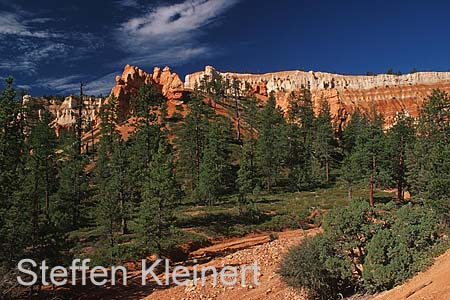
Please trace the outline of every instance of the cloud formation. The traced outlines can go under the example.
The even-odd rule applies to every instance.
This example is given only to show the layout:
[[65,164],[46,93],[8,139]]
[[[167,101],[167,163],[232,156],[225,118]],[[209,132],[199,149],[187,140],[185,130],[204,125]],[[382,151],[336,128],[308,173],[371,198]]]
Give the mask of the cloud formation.
[[[79,94],[80,84],[85,78],[89,78],[89,76],[83,75],[72,75],[67,77],[55,78],[46,78],[40,79],[36,82],[35,86],[52,90],[58,93],[67,94]],[[111,90],[115,83],[115,76],[118,75],[115,71],[99,78],[94,79],[87,82],[83,82],[84,86],[84,94],[89,95],[94,95],[96,96],[101,94],[104,96],[109,94]]]
[[20,15],[16,13],[6,12],[0,12],[0,35],[12,35],[24,37],[47,38],[56,38],[61,37],[61,34],[55,33],[48,31],[42,31],[34,30],[28,25],[34,23],[45,23],[51,20],[47,18],[39,18],[27,20],[23,20],[23,19]]
[[[224,13],[238,2],[238,0],[187,0],[181,3],[170,5],[166,5],[155,7],[141,16],[130,19],[121,24],[120,28],[117,35],[117,39],[121,45],[123,50],[128,53],[127,59],[134,63],[143,63],[148,62],[144,65],[155,65],[159,60],[167,64],[176,65],[198,56],[207,54],[210,50],[210,46],[200,44],[198,38],[210,24],[218,20]],[[132,47],[130,47],[130,41],[132,41]]]

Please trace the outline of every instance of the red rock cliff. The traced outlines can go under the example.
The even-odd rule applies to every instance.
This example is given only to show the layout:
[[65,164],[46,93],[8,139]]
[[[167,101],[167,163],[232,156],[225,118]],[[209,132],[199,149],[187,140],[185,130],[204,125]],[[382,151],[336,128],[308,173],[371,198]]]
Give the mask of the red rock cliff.
[[176,102],[181,100],[185,91],[183,82],[176,73],[172,73],[169,67],[165,67],[162,71],[157,67],[154,68],[153,73],[148,73],[135,66],[126,65],[122,75],[116,77],[116,85],[111,92],[117,99],[122,120],[125,119],[130,113],[130,98],[135,95],[140,86],[152,82],[161,88],[162,93],[169,101]]
[[298,90],[303,86],[310,87],[316,107],[321,99],[325,99],[329,101],[334,120],[339,125],[348,120],[348,116],[356,109],[368,111],[374,108],[385,116],[387,126],[391,125],[397,111],[405,108],[412,116],[416,116],[424,98],[435,88],[440,88],[450,93],[450,72],[421,72],[403,75],[391,75],[383,74],[371,76],[354,76],[342,75],[320,72],[288,71],[263,74],[250,74],[228,73],[218,71],[208,65],[204,71],[187,75],[184,84],[186,89],[191,89],[206,75],[210,77],[220,75],[225,78],[240,80],[242,85],[250,85],[258,95],[266,96],[273,90],[276,94],[278,104],[282,109],[287,109],[287,100],[290,92]]

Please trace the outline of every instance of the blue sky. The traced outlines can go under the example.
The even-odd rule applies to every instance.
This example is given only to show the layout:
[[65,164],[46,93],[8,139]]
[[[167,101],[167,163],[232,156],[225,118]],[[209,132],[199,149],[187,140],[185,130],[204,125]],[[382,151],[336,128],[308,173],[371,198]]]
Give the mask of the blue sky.
[[108,93],[113,85],[115,76],[120,74],[125,64],[135,64],[148,71],[155,67],[168,65],[182,77],[187,73],[203,69],[205,65],[212,65],[221,70],[245,72],[263,72],[293,69],[325,71],[350,74],[364,74],[368,71],[383,72],[390,68],[406,72],[412,69],[445,71],[450,70],[450,1],[350,0],[331,1],[319,0],[189,0],[167,1],[135,0],[65,0],[0,0],[0,77],[14,75],[17,87],[28,89],[33,95],[52,94],[68,94],[77,91],[80,80],[87,83],[87,92],[93,94]]

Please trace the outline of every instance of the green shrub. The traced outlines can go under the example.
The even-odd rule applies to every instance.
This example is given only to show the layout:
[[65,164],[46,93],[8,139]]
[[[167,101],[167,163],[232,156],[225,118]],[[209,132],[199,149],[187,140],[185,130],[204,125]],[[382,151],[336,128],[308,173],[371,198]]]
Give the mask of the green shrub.
[[389,289],[402,282],[412,275],[410,268],[413,262],[413,257],[411,253],[404,243],[399,242],[391,230],[387,229],[383,229],[374,236],[367,247],[368,254],[364,263],[364,272],[363,274],[365,287],[368,291],[373,292]]
[[350,285],[351,277],[351,269],[339,259],[333,259],[335,249],[331,241],[324,235],[318,235],[312,238],[307,238],[298,246],[292,249],[287,255],[280,266],[279,272],[288,284],[295,287],[304,287],[308,292],[309,299],[337,299],[338,293],[343,290],[347,289]]
[[381,205],[377,208],[370,207],[365,201],[352,201],[348,207],[335,209],[326,216],[324,222],[324,233],[306,240],[302,244],[290,251],[280,266],[280,274],[289,285],[296,286],[302,286],[308,290],[311,299],[335,299],[338,293],[346,294],[358,292],[374,292],[389,289],[403,282],[428,265],[434,252],[434,247],[438,242],[438,218],[432,210],[422,206],[413,206],[409,204],[399,208],[394,204]]
[[402,283],[429,264],[430,250],[438,242],[438,228],[437,217],[431,210],[421,207],[413,207],[410,205],[405,205],[393,213],[393,222],[390,228],[378,231],[367,245],[367,255],[364,265],[364,283],[366,290],[373,292],[392,288],[397,285]]

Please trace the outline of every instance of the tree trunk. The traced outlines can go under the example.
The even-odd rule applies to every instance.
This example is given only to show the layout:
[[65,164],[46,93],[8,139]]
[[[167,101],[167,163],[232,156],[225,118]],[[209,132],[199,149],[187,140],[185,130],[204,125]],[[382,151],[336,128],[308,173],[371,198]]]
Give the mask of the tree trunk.
[[374,206],[374,189],[373,174],[370,175],[369,188],[369,200],[370,206]]
[[403,202],[404,200],[404,190],[403,192],[404,184],[404,159],[404,150],[401,150],[399,160],[399,171],[397,183],[397,201],[399,202]]
[[328,158],[326,158],[325,163],[326,182],[328,183],[329,181],[329,162]]
[[241,139],[240,121],[239,107],[238,100],[238,96],[236,96],[235,99],[236,118],[237,120],[237,140],[240,141]]
[[374,206],[374,187],[376,164],[376,160],[375,156],[372,156],[372,167],[369,184],[369,200],[370,206]]
[[125,202],[123,194],[123,192],[120,192],[120,205],[122,213],[120,214],[122,215],[121,220],[121,230],[123,235],[127,234],[128,232],[127,222],[125,214]]
[[49,195],[49,184],[48,167],[45,174],[45,214],[48,221],[49,217],[49,208],[50,204]]
[[352,183],[350,180],[348,183],[348,200],[351,201],[352,201],[353,197],[353,192]]

